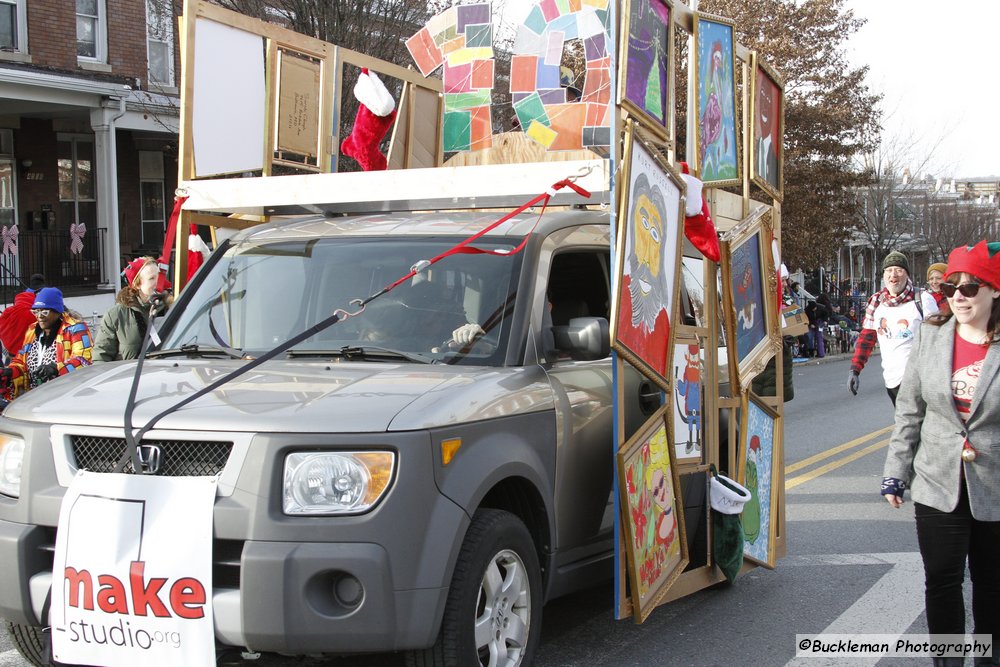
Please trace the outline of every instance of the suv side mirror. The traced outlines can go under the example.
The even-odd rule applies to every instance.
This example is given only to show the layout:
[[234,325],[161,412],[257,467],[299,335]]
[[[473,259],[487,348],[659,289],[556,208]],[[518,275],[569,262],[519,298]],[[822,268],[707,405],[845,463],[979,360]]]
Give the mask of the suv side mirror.
[[552,329],[556,350],[568,354],[573,360],[593,360],[605,358],[610,354],[610,341],[609,322],[603,317],[580,317],[570,319],[569,325],[553,326]]

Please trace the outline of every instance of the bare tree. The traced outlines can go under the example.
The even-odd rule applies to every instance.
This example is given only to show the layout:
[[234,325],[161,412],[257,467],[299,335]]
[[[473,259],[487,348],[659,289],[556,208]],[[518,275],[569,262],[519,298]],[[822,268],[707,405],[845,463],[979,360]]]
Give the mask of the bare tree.
[[925,202],[921,233],[927,242],[931,259],[944,261],[952,249],[962,245],[973,244],[982,239],[996,238],[1000,210],[995,202],[981,202],[958,198],[941,201],[929,196]]
[[879,262],[893,249],[901,249],[922,241],[924,206],[927,183],[913,175],[929,173],[933,152],[914,157],[916,143],[911,136],[890,138],[883,137],[877,149],[862,156],[857,165],[857,170],[863,179],[863,185],[853,190],[853,202],[857,231],[874,251]]

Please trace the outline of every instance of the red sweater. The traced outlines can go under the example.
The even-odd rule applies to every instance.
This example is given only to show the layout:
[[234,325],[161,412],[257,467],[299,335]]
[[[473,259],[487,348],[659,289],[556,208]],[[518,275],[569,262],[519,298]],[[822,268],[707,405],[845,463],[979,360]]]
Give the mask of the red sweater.
[[12,357],[17,354],[23,345],[25,335],[29,326],[36,323],[36,318],[31,312],[31,307],[35,301],[36,295],[34,291],[26,290],[16,295],[13,304],[0,313],[0,341]]

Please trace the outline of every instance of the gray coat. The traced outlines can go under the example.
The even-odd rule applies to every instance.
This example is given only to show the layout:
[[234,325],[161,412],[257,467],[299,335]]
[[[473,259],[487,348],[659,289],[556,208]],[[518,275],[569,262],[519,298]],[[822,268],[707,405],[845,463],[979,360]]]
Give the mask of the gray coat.
[[[896,402],[895,423],[883,475],[907,481],[914,501],[945,512],[953,511],[958,503],[960,492],[960,469],[964,466],[972,515],[980,521],[1000,521],[1000,380],[1000,342],[990,345],[982,367],[981,376],[972,401],[969,420],[964,424],[955,407],[951,386],[955,328],[954,317],[941,326],[923,324],[920,328],[904,374]],[[975,461],[963,464],[961,453],[965,439],[979,452]]]

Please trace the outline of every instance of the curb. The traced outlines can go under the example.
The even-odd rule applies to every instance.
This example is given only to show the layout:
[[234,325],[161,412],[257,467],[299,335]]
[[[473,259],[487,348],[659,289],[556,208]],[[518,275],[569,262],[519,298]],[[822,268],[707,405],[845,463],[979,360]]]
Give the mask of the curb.
[[[831,355],[827,355],[821,358],[795,358],[792,365],[796,367],[818,365],[846,360],[850,361],[853,355],[853,351],[849,353],[840,353]],[[871,357],[879,356],[880,352],[877,348],[872,352]]]

